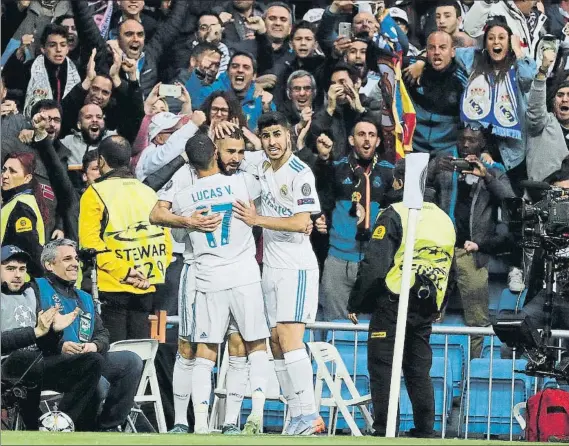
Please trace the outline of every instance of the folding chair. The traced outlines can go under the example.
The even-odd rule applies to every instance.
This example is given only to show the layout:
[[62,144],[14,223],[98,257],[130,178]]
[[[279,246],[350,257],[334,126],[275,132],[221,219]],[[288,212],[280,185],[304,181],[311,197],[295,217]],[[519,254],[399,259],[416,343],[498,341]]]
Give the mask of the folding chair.
[[[348,408],[349,407],[356,406],[360,411],[365,421],[368,430],[372,431],[373,420],[367,406],[371,401],[371,395],[360,395],[337,350],[333,345],[323,342],[309,342],[307,344],[317,364],[317,379],[315,389],[315,394],[316,406],[319,411],[321,406],[330,407],[330,412],[329,435],[335,435],[338,411],[339,409],[354,436],[363,436]],[[330,390],[331,398],[322,398],[323,385],[324,381]],[[345,384],[351,397],[352,398],[345,400],[342,396],[342,384]],[[334,378],[333,378],[326,363],[332,363],[333,371],[335,366]]]
[[[214,392],[214,399],[209,420],[209,428],[210,432],[219,431],[219,427],[222,422],[222,416],[224,411],[220,407],[223,401],[227,396],[226,381],[229,364],[229,356],[227,342],[225,348],[219,371],[217,383]],[[267,386],[265,397],[267,401],[279,401],[286,405],[286,401],[280,392],[280,388],[274,368],[274,362],[269,345],[267,344],[267,352],[269,356],[270,364]],[[250,382],[248,382],[244,398],[251,398],[252,394],[250,386]],[[285,408],[285,416],[283,420],[283,425],[285,424],[287,413]],[[263,425],[263,419],[260,424]]]
[[[133,352],[139,355],[144,362],[144,366],[137,393],[134,399],[134,404],[153,403],[158,427],[158,433],[167,433],[166,423],[154,362],[158,349],[159,344],[158,340],[152,339],[143,339],[141,340],[132,340],[118,341],[110,345],[110,352],[129,351]],[[136,432],[132,418],[129,416],[128,422],[132,431]],[[137,413],[142,413],[140,409],[136,407],[131,410]],[[146,395],[146,389],[150,384],[150,394]]]

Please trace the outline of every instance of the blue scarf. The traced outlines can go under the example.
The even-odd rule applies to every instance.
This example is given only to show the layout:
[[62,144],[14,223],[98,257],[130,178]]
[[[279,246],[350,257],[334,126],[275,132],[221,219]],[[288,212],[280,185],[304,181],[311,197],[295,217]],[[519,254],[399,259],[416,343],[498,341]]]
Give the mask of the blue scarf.
[[482,74],[471,78],[464,92],[461,105],[461,120],[466,123],[478,123],[487,128],[492,126],[492,133],[498,136],[522,140],[521,125],[518,112],[518,90],[515,67],[511,67],[507,74],[500,82],[496,82],[496,77],[493,72],[487,76]]

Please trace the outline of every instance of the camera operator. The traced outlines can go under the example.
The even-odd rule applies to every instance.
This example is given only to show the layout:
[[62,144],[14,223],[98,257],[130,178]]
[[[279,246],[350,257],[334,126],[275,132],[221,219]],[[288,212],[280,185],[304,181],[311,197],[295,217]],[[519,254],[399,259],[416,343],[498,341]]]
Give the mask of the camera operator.
[[[545,321],[544,305],[546,297],[546,293],[544,287],[544,266],[543,249],[537,249],[534,254],[530,275],[530,283],[526,299],[526,303],[522,310],[522,315],[528,317],[535,328],[543,328]],[[569,298],[569,266],[566,262],[562,270],[556,273],[554,288],[555,294],[553,301],[552,324],[552,329],[569,329],[569,302],[565,299]],[[569,194],[569,157],[564,160],[561,169],[548,177],[546,181],[553,187],[563,188]],[[557,253],[560,258],[564,258],[569,262],[569,247],[561,250]]]
[[[452,158],[442,157],[431,161],[431,173],[437,193],[436,203],[447,212],[455,224],[457,235],[455,248],[455,255],[457,270],[457,286],[463,303],[465,320],[468,326],[490,326],[489,309],[488,265],[490,256],[506,249],[507,234],[498,234],[496,230],[498,210],[505,198],[514,197],[514,193],[504,170],[499,168],[497,162],[491,165],[481,161],[482,150],[486,148],[487,144],[483,130],[467,127],[460,131],[458,140],[459,154],[474,168],[459,172],[458,190],[453,190],[453,177],[458,169],[453,164]],[[483,336],[471,336],[471,358],[480,357]]]

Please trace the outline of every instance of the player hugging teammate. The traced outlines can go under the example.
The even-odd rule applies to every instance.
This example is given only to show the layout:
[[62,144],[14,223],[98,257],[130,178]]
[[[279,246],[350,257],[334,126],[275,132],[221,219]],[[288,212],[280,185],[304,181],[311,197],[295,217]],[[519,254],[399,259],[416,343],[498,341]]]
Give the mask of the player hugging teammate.
[[[229,336],[229,368],[227,378],[227,407],[223,432],[227,434],[239,433],[237,421],[245,388],[250,380],[252,392],[252,410],[242,433],[253,434],[262,432],[262,416],[270,364],[265,343],[269,336],[277,378],[289,406],[291,419],[285,431],[286,435],[309,435],[325,431],[324,422],[315,408],[312,365],[303,342],[305,324],[315,321],[318,299],[318,264],[309,239],[312,224],[311,215],[321,213],[312,170],[293,154],[289,126],[284,115],[276,111],[260,116],[258,127],[264,153],[253,153],[242,163],[245,153],[244,139],[238,127],[218,132],[214,142],[189,140],[185,150],[196,175],[187,176],[185,187],[179,188],[171,200],[171,210],[175,216],[194,217],[193,224],[171,224],[180,228],[172,232],[175,238],[185,243],[192,256],[185,256],[186,263],[180,284],[181,327],[186,327],[180,345],[177,381],[175,369],[174,394],[186,404],[176,404],[176,432],[188,431],[185,413],[191,393],[196,417],[194,429],[196,433],[208,433],[208,416],[211,393],[211,374],[216,358],[218,346]],[[255,260],[255,248],[252,229],[255,225],[263,229],[263,275]]]

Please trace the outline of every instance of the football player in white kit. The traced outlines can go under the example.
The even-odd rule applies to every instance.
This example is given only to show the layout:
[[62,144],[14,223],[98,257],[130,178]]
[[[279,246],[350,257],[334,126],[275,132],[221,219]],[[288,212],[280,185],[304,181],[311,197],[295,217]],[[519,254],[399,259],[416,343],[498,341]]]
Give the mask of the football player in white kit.
[[288,122],[282,113],[272,112],[261,115],[258,122],[259,134],[266,157],[258,167],[258,174],[262,188],[261,199],[261,211],[259,216],[253,203],[238,202],[234,207],[236,217],[251,226],[263,227],[263,274],[262,283],[271,329],[271,345],[275,363],[275,370],[282,390],[291,410],[291,420],[285,433],[291,435],[308,435],[325,431],[324,423],[315,407],[312,366],[303,341],[305,324],[314,322],[317,310],[319,277],[318,263],[306,231],[311,225],[311,215],[320,213],[320,206],[315,186],[315,178],[310,168],[293,154]]
[[[180,318],[178,348],[173,377],[174,409],[174,425],[169,433],[188,433],[187,411],[191,395],[191,377],[194,363],[195,345],[191,343],[191,330],[193,326],[193,304],[195,296],[195,280],[192,267],[194,256],[189,238],[184,249],[184,264],[181,275],[178,299],[178,314]],[[186,164],[181,167],[158,193],[159,200],[152,210],[150,221],[156,224],[173,228],[186,228],[204,232],[214,232],[221,222],[221,214],[207,214],[207,209],[198,210],[190,217],[175,215],[171,210],[175,194],[186,187],[193,185],[198,178],[194,168],[188,164],[188,156],[184,153]],[[239,332],[231,332],[228,337],[229,367],[226,386],[227,394],[225,422],[222,431],[227,434],[238,434],[237,420],[248,380],[247,353]],[[243,139],[227,137],[216,141],[219,152],[219,167],[225,175],[231,175],[238,170],[245,155]],[[186,143],[186,150],[201,144],[208,143],[209,137],[200,131]],[[235,127],[228,124],[224,130],[226,135]]]
[[223,342],[231,319],[235,323],[244,341],[249,359],[253,406],[245,427],[245,433],[259,433],[262,429],[261,423],[269,365],[265,342],[269,335],[260,280],[260,271],[255,258],[255,246],[251,228],[233,217],[233,203],[237,200],[248,202],[260,196],[260,184],[255,177],[244,172],[238,172],[230,176],[223,175],[218,165],[218,151],[211,142],[188,150],[189,161],[197,171],[198,179],[193,186],[187,187],[175,195],[171,210],[178,215],[190,215],[203,208],[222,215],[222,223],[214,232],[206,233],[184,230],[181,237],[175,230],[174,235],[178,240],[189,238],[193,248],[196,294],[193,310],[192,342],[197,343],[196,357],[192,377],[192,390],[195,418],[194,432],[199,434],[208,433],[208,414],[211,391],[211,375],[217,355],[218,345]]

